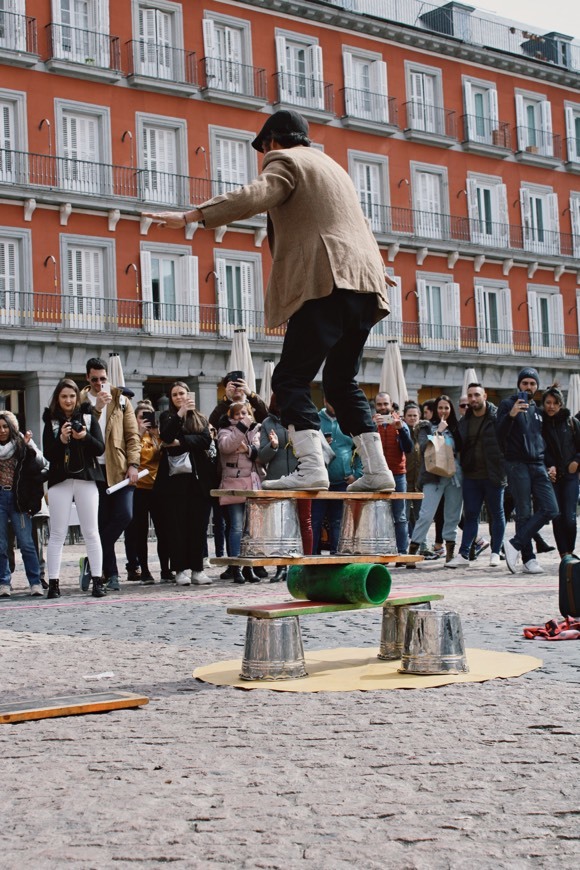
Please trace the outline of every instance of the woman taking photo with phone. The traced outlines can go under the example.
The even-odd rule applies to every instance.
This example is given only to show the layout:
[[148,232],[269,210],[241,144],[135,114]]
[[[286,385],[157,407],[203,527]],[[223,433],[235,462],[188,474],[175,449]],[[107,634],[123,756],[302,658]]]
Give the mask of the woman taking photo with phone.
[[68,530],[73,499],[75,503],[90,565],[93,597],[102,598],[106,593],[102,577],[102,550],[98,527],[98,513],[99,497],[96,481],[103,481],[103,473],[97,459],[104,451],[104,443],[99,423],[89,402],[81,403],[79,390],[75,382],[69,379],[63,379],[57,384],[48,408],[44,411],[43,454],[50,464],[48,475],[50,521],[50,533],[47,550],[47,565],[49,582],[48,599],[60,597],[59,581],[63,546]]
[[211,442],[208,420],[195,408],[195,396],[184,382],[178,381],[171,386],[169,395],[170,407],[160,418],[160,434],[164,447],[154,486],[154,496],[162,513],[166,536],[169,544],[171,568],[176,572],[176,583],[181,586],[210,584],[211,580],[204,572],[203,565],[207,510],[211,485],[211,468],[208,452]]

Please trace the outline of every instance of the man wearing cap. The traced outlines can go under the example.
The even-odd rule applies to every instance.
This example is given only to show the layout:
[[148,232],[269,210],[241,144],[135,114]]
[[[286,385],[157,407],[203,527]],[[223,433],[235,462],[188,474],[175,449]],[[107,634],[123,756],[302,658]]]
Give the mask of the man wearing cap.
[[310,395],[310,384],[323,364],[323,390],[336,412],[341,430],[353,436],[363,464],[363,476],[349,486],[349,490],[393,491],[396,483],[387,465],[367,399],[356,383],[364,345],[372,326],[390,312],[385,283],[394,283],[385,273],[382,257],[361,207],[356,189],[346,171],[323,152],[310,147],[307,121],[296,111],[280,110],[270,116],[251,145],[265,155],[261,174],[252,182],[236,191],[218,196],[185,213],[148,213],[144,215],[172,229],[202,220],[207,228],[214,228],[267,211],[269,243],[273,262],[265,303],[265,319],[270,328],[288,322],[281,358],[272,376],[272,388],[299,462],[295,471],[282,479],[264,482],[264,488],[309,490],[328,489],[329,481],[323,457],[318,413]]
[[[511,572],[515,573],[517,563],[521,555],[524,573],[536,574],[544,572],[534,556],[531,541],[540,528],[559,514],[559,510],[551,483],[544,462],[545,445],[542,435],[542,417],[533,399],[539,387],[539,375],[534,367],[526,367],[519,372],[517,380],[518,393],[500,402],[497,415],[497,431],[499,443],[505,457],[508,485],[516,508],[516,535],[504,541],[506,564]],[[532,515],[532,495],[534,500],[534,511]]]
[[250,388],[245,379],[245,373],[239,370],[227,373],[221,381],[225,389],[225,395],[218,403],[209,416],[209,423],[217,429],[221,419],[233,402],[248,402],[251,406],[255,422],[262,423],[268,415],[268,410],[262,399],[254,392]]

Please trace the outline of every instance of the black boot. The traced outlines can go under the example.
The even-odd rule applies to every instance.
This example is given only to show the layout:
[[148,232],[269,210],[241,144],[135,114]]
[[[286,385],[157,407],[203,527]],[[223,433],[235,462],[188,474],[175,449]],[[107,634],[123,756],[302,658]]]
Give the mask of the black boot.
[[247,582],[254,583],[259,583],[261,579],[257,576],[252,568],[248,566],[244,566],[242,569],[242,574],[244,578]]
[[260,579],[268,579],[269,576],[267,571],[265,567],[263,566],[258,566],[253,569],[253,570],[256,576]]
[[245,580],[240,567],[238,566],[230,566],[231,572],[231,576],[234,583],[240,584],[244,584]]
[[105,597],[107,593],[105,583],[101,577],[98,578],[94,577],[92,579],[92,596],[96,598],[100,598]]
[[49,579],[47,599],[52,599],[60,597],[59,579]]
[[[411,541],[409,545],[408,555],[417,555],[419,551],[420,543],[415,543]],[[412,570],[416,569],[416,563],[411,562],[406,563],[406,569]]]
[[536,534],[533,538],[536,546],[536,551],[538,554],[551,552],[555,550],[555,547],[550,545],[544,540],[540,534]]
[[270,578],[270,583],[281,582],[286,582],[288,570],[288,566],[278,566],[274,577]]
[[220,579],[228,580],[231,579],[235,579],[234,574],[234,566],[228,566],[225,571],[220,574]]

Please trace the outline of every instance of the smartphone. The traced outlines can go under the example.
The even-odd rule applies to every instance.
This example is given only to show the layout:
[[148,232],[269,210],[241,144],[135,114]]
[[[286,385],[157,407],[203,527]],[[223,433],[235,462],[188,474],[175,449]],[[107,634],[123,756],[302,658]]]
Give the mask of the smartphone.
[[229,373],[229,377],[228,382],[232,382],[237,383],[244,379],[244,372],[240,370],[236,370]]
[[529,396],[527,392],[523,391],[519,391],[518,394],[518,399],[523,401],[527,403],[529,403]]
[[188,401],[193,401],[195,404],[195,392],[189,391],[188,394]]
[[152,427],[156,427],[156,416],[154,411],[143,411],[141,416],[143,421],[149,422]]
[[109,382],[103,382],[105,383],[101,383],[101,391],[106,393],[111,394],[111,387]]

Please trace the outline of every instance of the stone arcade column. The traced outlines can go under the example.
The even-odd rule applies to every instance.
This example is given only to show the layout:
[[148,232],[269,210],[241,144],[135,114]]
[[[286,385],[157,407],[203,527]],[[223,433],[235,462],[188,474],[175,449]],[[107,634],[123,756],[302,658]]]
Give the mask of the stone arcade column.
[[54,389],[62,376],[61,372],[50,374],[34,372],[22,375],[25,386],[25,409],[26,425],[33,433],[33,438],[36,444],[41,448],[43,430],[42,415],[45,409],[49,404]]
[[218,391],[215,376],[200,375],[196,378],[191,378],[197,397],[197,405],[202,414],[208,418],[218,402]]

